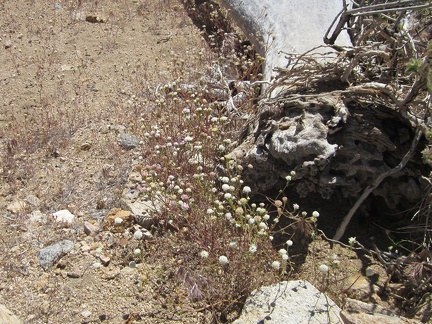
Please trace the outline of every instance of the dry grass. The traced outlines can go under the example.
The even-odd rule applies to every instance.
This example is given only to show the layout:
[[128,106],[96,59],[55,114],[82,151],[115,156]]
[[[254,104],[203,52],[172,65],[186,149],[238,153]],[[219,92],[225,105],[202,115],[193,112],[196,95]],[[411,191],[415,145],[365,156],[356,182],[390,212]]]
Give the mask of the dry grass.
[[[254,203],[241,177],[244,166],[224,157],[235,145],[247,117],[255,111],[258,89],[241,82],[259,80],[262,58],[256,56],[249,44],[240,39],[216,5],[208,3],[203,11],[194,16],[192,1],[92,1],[70,0],[61,3],[61,9],[52,9],[52,4],[24,1],[11,2],[0,5],[5,20],[1,24],[3,44],[9,44],[3,51],[5,58],[1,70],[3,109],[0,113],[0,207],[3,212],[15,202],[24,202],[24,207],[17,211],[6,211],[0,221],[1,267],[0,294],[25,321],[40,323],[82,321],[83,303],[101,322],[103,317],[115,323],[120,317],[148,323],[185,322],[230,322],[238,315],[245,299],[253,289],[290,277],[298,267],[293,261],[305,259],[295,254],[307,253],[307,245],[313,240],[319,240],[316,230],[317,216],[295,208],[282,196]],[[82,223],[89,220],[99,225],[112,207],[123,207],[121,195],[131,170],[140,174],[143,180],[135,183],[135,190],[158,207],[152,240],[133,240],[134,226],[125,233],[116,234],[106,231],[93,238],[83,234]],[[77,249],[57,268],[42,274],[36,256],[40,248],[66,238],[77,243]],[[127,152],[117,144],[117,137],[123,131],[142,138],[142,146]],[[48,215],[60,209],[68,209],[79,217],[72,227],[57,224]],[[317,258],[312,261],[315,281],[323,290],[336,293],[315,269],[327,260]],[[99,271],[92,267],[100,252],[110,256],[111,265]],[[96,13],[107,18],[107,23],[91,24],[82,19],[86,13]],[[200,30],[193,26],[184,6],[198,25],[205,19],[207,28]],[[244,97],[233,106],[226,103],[238,93]],[[30,221],[36,210],[42,213],[41,222]],[[135,272],[129,276],[130,262],[139,264]],[[338,283],[342,275],[332,277],[332,283]],[[83,247],[89,247],[90,253],[82,252]],[[287,243],[288,239],[294,240],[294,247]],[[79,281],[71,275],[80,274]]]
[[[117,294],[134,296],[153,295],[158,306],[168,314],[176,314],[186,321],[204,316],[215,322],[234,319],[250,290],[281,279],[280,272],[270,266],[279,257],[273,248],[263,217],[266,213],[250,205],[240,180],[241,166],[220,159],[233,146],[244,121],[243,116],[253,111],[256,89],[246,86],[246,90],[228,88],[231,80],[252,80],[259,77],[259,68],[250,45],[244,44],[232,33],[230,43],[217,50],[219,44],[206,44],[178,1],[125,3],[69,0],[56,9],[52,3],[23,2],[2,4],[5,19],[2,23],[5,60],[1,71],[3,106],[0,122],[1,208],[10,210],[1,218],[2,270],[1,293],[20,307],[18,314],[27,321],[53,322],[74,320],[81,302],[101,299],[106,301],[99,311],[115,307],[117,314],[128,309],[126,298],[113,307],[109,293],[85,293],[66,273],[77,271],[90,288],[101,274],[91,268],[93,255],[82,255],[79,251],[67,257],[64,265],[41,276],[36,255],[39,249],[65,238],[96,250],[100,248],[113,259],[109,271],[126,267],[134,259],[147,273],[138,286],[125,284]],[[101,224],[111,207],[122,207],[121,194],[133,163],[145,180],[139,189],[151,198],[164,200],[154,232],[154,242],[121,241],[121,236],[104,233],[94,239],[85,238],[81,222],[88,220]],[[117,136],[122,130],[142,138],[144,144],[138,149],[126,151],[117,144]],[[71,227],[58,225],[48,214],[66,208],[80,219]],[[224,101],[242,90],[244,98],[228,111]],[[88,13],[103,16],[107,23],[88,23],[83,20]],[[217,172],[224,168],[230,188],[222,190],[222,182]],[[205,35],[208,40],[222,41],[222,29],[217,29],[218,35]],[[41,213],[41,222],[29,220],[36,210]],[[221,265],[218,258],[223,255],[229,259],[229,264]],[[17,211],[11,207],[15,201],[24,204]],[[215,27],[222,17],[213,15]],[[143,252],[138,256],[132,252],[139,248]],[[201,257],[202,250],[208,252],[208,257]],[[230,222],[226,216],[230,211],[233,216]],[[236,43],[236,52],[228,49]],[[191,310],[193,315],[180,315]],[[163,28],[158,23],[165,20]]]

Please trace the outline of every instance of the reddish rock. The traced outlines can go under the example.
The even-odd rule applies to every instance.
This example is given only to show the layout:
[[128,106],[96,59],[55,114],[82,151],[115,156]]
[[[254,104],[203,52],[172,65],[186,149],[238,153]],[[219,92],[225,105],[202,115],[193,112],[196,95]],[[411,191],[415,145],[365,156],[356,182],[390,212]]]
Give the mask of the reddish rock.
[[109,257],[103,255],[102,254],[99,258],[101,262],[104,266],[108,266],[110,262],[111,261]]
[[84,230],[85,234],[86,234],[90,236],[95,236],[99,231],[99,227],[96,225],[90,222],[86,221],[85,223],[84,221]]

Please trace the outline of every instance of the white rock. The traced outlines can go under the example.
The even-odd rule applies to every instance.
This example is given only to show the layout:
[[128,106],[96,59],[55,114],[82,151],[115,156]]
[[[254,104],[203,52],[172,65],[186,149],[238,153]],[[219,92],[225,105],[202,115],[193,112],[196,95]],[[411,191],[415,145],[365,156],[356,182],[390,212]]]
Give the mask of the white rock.
[[119,137],[119,144],[126,149],[132,149],[138,147],[140,144],[141,140],[137,137],[131,134],[120,134]]
[[[301,121],[292,122],[292,125],[287,129],[282,130],[280,129],[276,129],[270,140],[269,149],[273,157],[283,159],[287,164],[292,164],[294,156],[298,163],[299,164],[306,160],[311,156],[322,156],[325,160],[335,155],[339,145],[331,144],[327,141],[327,135],[328,129],[324,123],[321,114],[305,112]],[[304,126],[299,132],[300,124]]]
[[393,324],[420,324],[421,322],[417,320],[413,319],[409,319],[404,317],[399,314],[398,310],[387,309],[377,304],[371,304],[358,300],[347,298],[345,301],[344,309],[340,314],[345,324],[366,323]]
[[31,213],[30,213],[29,217],[29,221],[32,222],[46,223],[47,216],[44,214],[39,210],[36,210]]
[[102,267],[102,264],[99,262],[94,262],[92,265],[93,268],[98,269]]
[[73,215],[69,210],[61,210],[52,214],[57,222],[62,222],[68,224],[72,224],[75,217],[74,213]]
[[87,317],[91,316],[92,312],[91,314],[91,311],[85,310],[87,311],[83,311],[81,314],[82,316],[87,318]]
[[271,286],[263,287],[253,292],[246,301],[241,317],[232,323],[238,324],[261,323],[294,323],[298,324],[309,323],[321,324],[326,323],[344,323],[339,315],[341,310],[329,297],[319,291],[307,281],[300,280],[296,281],[282,282]]
[[22,322],[9,310],[3,305],[0,304],[0,323],[15,324],[21,324]]
[[75,67],[73,65],[69,65],[63,64],[65,65],[61,65],[60,70],[60,71],[64,72],[65,71],[71,71],[75,70]]
[[[303,53],[324,44],[323,37],[334,19],[343,8],[343,2],[339,0],[266,0],[221,0],[224,5],[230,8],[236,22],[243,30],[258,51],[260,55],[266,58],[264,73],[264,80],[269,80],[274,67],[286,67],[289,62],[289,53]],[[350,45],[347,33],[342,33],[337,40],[339,45]],[[328,47],[323,51],[328,52]]]
[[62,257],[71,251],[74,247],[74,243],[69,240],[64,240],[59,242],[41,249],[38,254],[39,264],[44,270],[48,270],[50,266],[56,262]]

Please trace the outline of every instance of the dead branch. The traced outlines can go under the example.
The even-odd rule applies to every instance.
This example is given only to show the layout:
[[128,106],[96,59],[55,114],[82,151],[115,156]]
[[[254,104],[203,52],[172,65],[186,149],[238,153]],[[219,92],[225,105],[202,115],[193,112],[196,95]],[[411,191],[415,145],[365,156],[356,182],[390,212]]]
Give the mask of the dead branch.
[[340,79],[344,82],[349,82],[349,77],[352,72],[355,68],[360,63],[362,59],[367,58],[374,57],[378,57],[382,59],[386,62],[390,60],[390,54],[384,51],[372,49],[366,49],[363,47],[358,47],[353,50],[354,54],[354,56],[347,68],[345,70]]
[[368,186],[360,197],[356,202],[349,212],[345,217],[341,223],[333,239],[334,240],[340,240],[344,234],[353,216],[357,210],[368,196],[379,186],[384,179],[393,175],[402,170],[412,157],[415,153],[416,148],[421,137],[423,133],[419,128],[416,131],[416,132],[410,148],[401,161],[396,167],[388,171],[383,173],[376,179],[372,185]]
[[363,12],[359,11],[353,12],[355,10],[351,10],[347,11],[347,13],[353,16],[358,16],[369,15],[386,13],[398,11],[413,10],[417,10],[427,8],[432,6],[432,4],[427,4],[419,5],[415,6],[415,5],[403,7],[387,8],[380,9],[376,10],[369,10],[372,8],[362,8],[365,9],[370,9],[368,10]]
[[218,65],[217,67],[217,71],[219,74],[221,81],[222,84],[224,85],[228,98],[226,106],[227,110],[229,113],[233,111],[238,111],[238,110],[235,106],[231,92],[229,85],[222,73],[221,69]]
[[[347,5],[331,24],[324,37],[324,43],[330,45],[334,45],[335,41],[346,25],[350,25],[350,20],[357,17],[371,15],[382,14],[400,11],[413,10],[419,10],[427,8],[432,7],[432,3],[428,2],[424,4],[418,4],[419,0],[408,0],[402,1],[391,2],[367,6],[360,6],[359,8],[349,9]],[[334,29],[331,37],[327,37],[335,24],[338,17],[340,17],[339,21]]]

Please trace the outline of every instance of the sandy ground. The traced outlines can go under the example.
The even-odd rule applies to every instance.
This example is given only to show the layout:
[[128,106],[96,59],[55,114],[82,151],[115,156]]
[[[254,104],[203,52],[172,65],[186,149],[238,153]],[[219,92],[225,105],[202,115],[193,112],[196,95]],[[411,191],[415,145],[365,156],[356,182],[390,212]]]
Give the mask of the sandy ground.
[[[118,191],[122,189],[133,161],[138,158],[140,152],[123,150],[117,143],[118,132],[132,131],[146,108],[135,104],[134,98],[150,98],[156,86],[176,79],[181,73],[192,74],[202,63],[188,59],[192,52],[207,51],[206,44],[179,1],[172,0],[112,1],[19,1],[4,1],[0,6],[1,27],[0,70],[0,144],[2,151],[0,189],[0,234],[1,250],[0,301],[26,323],[119,322],[133,319],[143,323],[194,322],[202,316],[197,313],[168,309],[163,304],[158,288],[165,279],[149,275],[158,271],[163,274],[163,264],[154,261],[150,251],[148,255],[150,265],[136,268],[123,267],[124,258],[115,256],[126,252],[112,249],[118,243],[108,235],[87,239],[83,229],[83,221],[100,222],[110,209],[119,205]],[[76,242],[76,249],[64,259],[64,265],[45,272],[39,266],[37,256],[39,249],[64,239]],[[66,208],[78,216],[74,226],[64,227],[54,222],[50,213]],[[98,270],[91,267],[99,259],[98,246],[112,259],[111,265]]]
[[[180,78],[196,79],[207,71],[214,57],[200,31],[193,23],[179,0],[123,0],[87,1],[81,0],[45,1],[17,0],[0,3],[0,239],[0,303],[10,309],[25,323],[209,323],[215,320],[209,307],[195,309],[176,274],[179,266],[196,261],[186,258],[192,254],[173,237],[171,242],[158,245],[158,238],[138,244],[108,230],[95,235],[86,235],[83,223],[88,222],[100,227],[112,208],[122,208],[121,194],[134,164],[146,159],[141,150],[126,150],[119,145],[118,136],[123,133],[138,134],[142,125],[152,125],[149,112],[154,106],[156,88]],[[358,283],[358,277],[364,283],[354,294],[367,295],[379,302],[378,294],[371,294],[369,283],[359,271],[366,266],[348,249],[332,249],[327,245],[319,242],[311,248],[313,257],[308,257],[297,278],[310,280],[331,295],[340,303],[348,286],[343,286],[345,278]],[[46,271],[39,266],[38,254],[41,249],[63,240],[74,242],[74,249]],[[330,279],[323,281],[316,272],[317,264],[342,264]],[[71,226],[56,222],[51,214],[65,208],[77,216]],[[139,247],[142,251],[139,264],[132,268],[128,262],[137,258],[132,253]],[[382,269],[377,267],[381,280],[386,279]],[[377,266],[369,260],[369,266]]]

